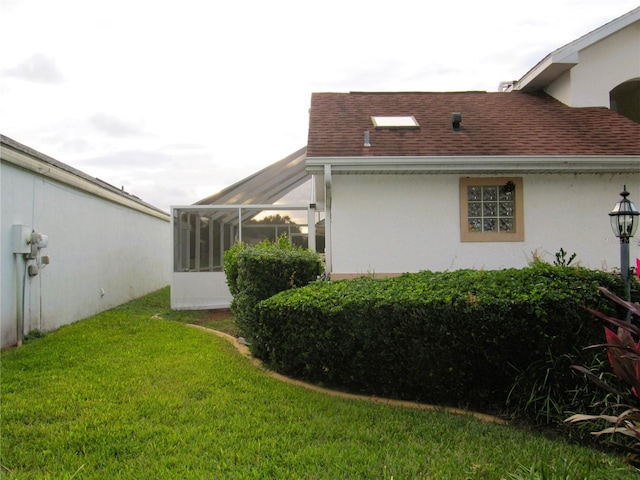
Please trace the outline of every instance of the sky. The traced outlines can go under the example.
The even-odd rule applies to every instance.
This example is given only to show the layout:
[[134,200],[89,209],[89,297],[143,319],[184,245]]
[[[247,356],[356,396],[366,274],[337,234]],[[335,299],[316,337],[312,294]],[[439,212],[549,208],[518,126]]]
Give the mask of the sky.
[[499,82],[518,79],[551,52],[639,6],[636,0],[541,0],[523,3],[489,0],[324,0],[318,3],[301,0],[239,0],[226,2],[207,0],[0,0],[0,133],[126,191],[167,212],[172,205],[190,205],[250,175],[306,145],[311,92],[388,91],[497,91]]

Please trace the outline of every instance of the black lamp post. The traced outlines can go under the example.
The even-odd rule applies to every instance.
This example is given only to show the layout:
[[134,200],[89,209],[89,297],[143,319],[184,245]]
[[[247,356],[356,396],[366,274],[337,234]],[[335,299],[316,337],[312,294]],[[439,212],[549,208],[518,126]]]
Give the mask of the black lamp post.
[[626,184],[623,191],[619,194],[624,198],[615,204],[613,210],[609,213],[612,229],[616,237],[620,238],[620,244],[621,274],[625,285],[626,295],[626,300],[630,302],[630,278],[629,255],[629,240],[634,236],[638,226],[640,213],[636,208],[633,202],[627,199],[629,193],[626,189]]

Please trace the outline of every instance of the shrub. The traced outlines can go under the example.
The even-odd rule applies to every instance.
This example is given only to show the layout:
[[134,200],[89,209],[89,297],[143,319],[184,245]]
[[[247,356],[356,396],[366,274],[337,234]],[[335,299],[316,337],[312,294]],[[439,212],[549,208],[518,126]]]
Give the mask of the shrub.
[[625,391],[619,387],[603,381],[601,376],[590,369],[580,366],[573,365],[572,368],[582,373],[595,384],[611,394],[622,397],[624,404],[615,405],[616,409],[623,411],[618,415],[602,414],[577,414],[565,419],[569,423],[584,422],[591,422],[602,420],[614,425],[596,432],[591,432],[598,437],[607,435],[612,436],[618,434],[627,437],[630,441],[620,443],[612,441],[608,442],[627,451],[627,462],[640,470],[640,329],[631,322],[633,316],[640,320],[640,304],[630,302],[623,300],[605,288],[599,289],[609,298],[629,311],[629,320],[621,320],[607,316],[593,309],[589,309],[591,313],[617,328],[616,332],[609,328],[605,327],[606,344],[592,346],[606,348],[608,361],[615,374],[626,386]]
[[[312,381],[370,393],[487,410],[506,409],[531,412],[541,407],[537,402],[528,403],[532,385],[539,385],[546,376],[559,384],[553,390],[561,390],[565,396],[556,401],[566,402],[567,391],[575,389],[578,380],[565,372],[576,359],[591,361],[594,353],[585,354],[581,347],[598,336],[599,328],[583,307],[590,306],[613,311],[598,295],[597,285],[604,284],[619,292],[622,284],[616,276],[574,267],[562,267],[538,263],[529,268],[488,271],[421,272],[390,279],[361,278],[356,280],[314,284],[292,291],[283,292],[259,304],[259,333],[262,343],[261,357],[275,370]],[[519,373],[527,373],[527,382],[516,382]],[[554,359],[550,366],[543,361],[547,356]]]
[[291,245],[286,236],[282,236],[275,242],[264,241],[254,247],[243,244],[239,244],[225,253],[225,272],[230,291],[234,297],[231,306],[239,331],[251,344],[255,354],[259,357],[261,349],[260,329],[258,319],[255,315],[256,307],[259,302],[284,290],[303,286],[318,278],[323,270],[322,258],[315,252]]
[[224,271],[227,284],[231,293],[234,297],[239,293],[238,282],[238,254],[249,247],[248,243],[238,242],[231,246],[224,254]]

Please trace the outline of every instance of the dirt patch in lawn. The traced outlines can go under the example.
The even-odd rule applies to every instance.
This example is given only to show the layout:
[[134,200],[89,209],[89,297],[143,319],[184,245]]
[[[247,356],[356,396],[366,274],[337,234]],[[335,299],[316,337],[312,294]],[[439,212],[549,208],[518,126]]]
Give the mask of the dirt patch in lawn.
[[234,317],[232,313],[229,309],[216,309],[214,310],[203,310],[199,311],[196,317],[192,319],[189,323],[220,331],[232,336],[237,337],[237,330]]
[[203,321],[210,321],[214,322],[219,321],[224,321],[234,317],[229,309],[217,309],[215,310],[205,310],[201,311],[201,314]]

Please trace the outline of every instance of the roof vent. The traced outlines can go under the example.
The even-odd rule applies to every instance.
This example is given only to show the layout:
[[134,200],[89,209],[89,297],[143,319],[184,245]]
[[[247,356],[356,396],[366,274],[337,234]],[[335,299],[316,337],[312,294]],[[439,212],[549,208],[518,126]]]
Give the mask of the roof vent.
[[457,112],[455,112],[451,114],[451,119],[453,130],[456,131],[460,130],[461,119],[462,119],[461,113]]
[[369,131],[365,131],[364,134],[364,147],[371,147],[370,140],[370,133]]

